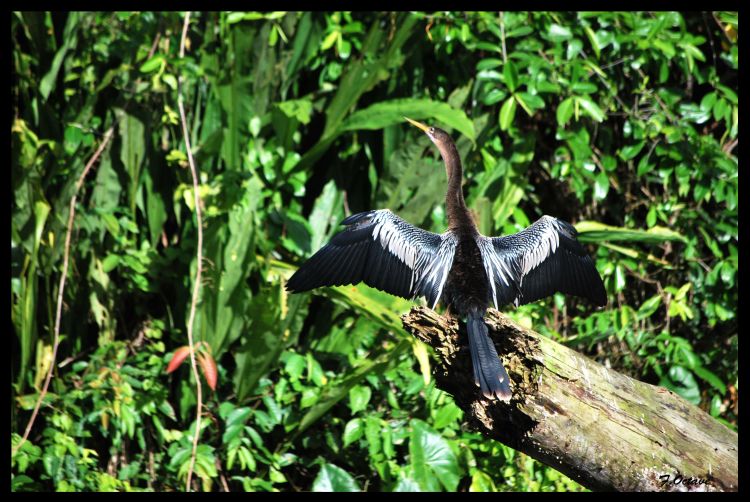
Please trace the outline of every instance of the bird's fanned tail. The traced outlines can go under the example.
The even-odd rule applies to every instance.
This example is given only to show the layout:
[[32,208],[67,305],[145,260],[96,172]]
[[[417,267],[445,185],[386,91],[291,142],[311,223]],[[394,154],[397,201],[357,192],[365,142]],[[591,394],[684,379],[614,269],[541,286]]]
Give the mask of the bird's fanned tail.
[[489,399],[498,399],[502,401],[510,401],[511,393],[509,383],[509,377],[498,356],[493,342],[488,335],[488,329],[483,318],[483,313],[477,310],[471,310],[467,317],[467,329],[475,382],[481,389],[483,395]]

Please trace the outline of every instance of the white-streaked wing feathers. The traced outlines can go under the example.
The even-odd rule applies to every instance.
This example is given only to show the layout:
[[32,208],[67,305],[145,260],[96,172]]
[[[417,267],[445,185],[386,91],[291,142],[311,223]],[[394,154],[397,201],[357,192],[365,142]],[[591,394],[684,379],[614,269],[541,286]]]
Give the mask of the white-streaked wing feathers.
[[409,299],[423,295],[433,309],[440,298],[449,271],[452,266],[456,243],[452,233],[437,234],[417,228],[386,209],[359,213],[348,217],[341,223],[348,227],[334,236],[329,243],[312,256],[288,281],[287,289],[293,292],[306,291],[317,287],[350,284],[361,282],[394,295]]
[[503,237],[479,237],[477,242],[483,257],[491,291],[491,301],[496,308],[512,302],[517,306],[560,292],[587,298],[599,305],[606,305],[606,294],[601,279],[591,259],[577,240],[575,228],[566,222],[545,215],[523,231]]

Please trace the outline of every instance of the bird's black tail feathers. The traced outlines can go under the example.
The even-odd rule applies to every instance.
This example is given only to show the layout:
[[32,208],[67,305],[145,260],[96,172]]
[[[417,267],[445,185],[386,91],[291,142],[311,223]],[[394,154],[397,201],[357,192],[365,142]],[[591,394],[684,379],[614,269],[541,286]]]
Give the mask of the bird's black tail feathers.
[[483,318],[483,312],[472,310],[467,317],[467,329],[469,340],[469,346],[472,360],[475,382],[481,389],[483,395],[489,399],[498,399],[506,402],[510,400],[511,394],[509,383],[509,377],[498,356],[493,342],[488,335],[488,329]]

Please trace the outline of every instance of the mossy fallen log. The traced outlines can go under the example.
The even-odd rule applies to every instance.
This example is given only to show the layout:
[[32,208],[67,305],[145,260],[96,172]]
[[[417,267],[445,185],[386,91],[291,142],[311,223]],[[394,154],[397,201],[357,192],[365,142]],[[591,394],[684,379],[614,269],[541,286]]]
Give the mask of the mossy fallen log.
[[464,326],[427,308],[415,307],[401,318],[405,328],[417,338],[433,347],[439,360],[434,372],[437,386],[453,395],[456,402],[465,412],[470,424],[484,434],[555,468],[592,490],[643,491],[738,491],[738,435],[668,389],[644,383],[609,369],[567,347],[520,326],[499,312],[490,309],[486,317],[490,333],[512,381],[513,397],[509,403],[486,400],[474,383]]

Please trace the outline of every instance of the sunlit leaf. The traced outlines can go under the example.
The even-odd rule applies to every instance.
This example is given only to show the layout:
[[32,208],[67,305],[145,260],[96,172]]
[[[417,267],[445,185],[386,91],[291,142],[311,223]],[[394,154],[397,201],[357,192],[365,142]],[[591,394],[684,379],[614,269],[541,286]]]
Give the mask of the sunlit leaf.
[[558,106],[556,113],[557,122],[560,127],[564,127],[568,122],[572,116],[573,112],[574,101],[572,97],[568,97],[561,102]]
[[357,492],[362,491],[352,476],[348,472],[333,464],[327,463],[324,464],[313,482],[312,491],[317,492]]
[[604,199],[609,191],[610,182],[606,172],[601,172],[596,175],[594,186],[594,195],[595,199],[600,200]]
[[411,127],[404,119],[405,116],[416,120],[433,119],[441,123],[436,125],[447,126],[457,130],[473,141],[475,140],[475,133],[473,124],[463,111],[452,108],[448,104],[427,99],[405,98],[407,99],[396,99],[377,103],[354,113],[343,123],[342,130],[373,129],[381,129],[389,125],[402,124],[404,128]]
[[362,423],[362,419],[358,418],[354,418],[347,423],[344,430],[343,439],[343,444],[344,448],[355,442],[361,438],[364,433],[364,428]]
[[365,409],[370,399],[372,392],[370,387],[357,385],[349,390],[349,406],[352,414],[356,414],[357,412]]
[[518,71],[514,62],[509,60],[503,65],[503,73],[508,90],[512,93],[518,88],[519,80]]
[[415,339],[412,345],[412,350],[419,363],[420,369],[425,385],[428,385],[431,379],[429,356],[426,344],[423,343]]
[[398,483],[396,485],[393,489],[394,492],[418,492],[422,491],[417,481],[406,475],[402,475],[399,479]]
[[661,304],[661,295],[658,294],[653,296],[641,304],[638,310],[637,316],[640,320],[648,317],[652,315],[658,308]]
[[700,392],[692,373],[682,366],[675,365],[670,368],[669,373],[669,381],[663,381],[662,384],[666,386],[691,403],[696,404],[700,401]]
[[314,252],[321,248],[325,240],[332,234],[331,230],[337,229],[337,223],[334,216],[340,212],[342,199],[342,193],[336,189],[336,183],[331,179],[324,187],[314,206],[309,218],[310,227],[312,232],[310,248]]
[[457,458],[444,438],[421,420],[414,419],[410,421],[412,432],[409,443],[409,450],[415,479],[423,490],[434,491],[441,485],[448,491],[454,491],[460,479],[460,472]]
[[570,39],[572,37],[572,33],[570,29],[561,25],[553,23],[549,26],[548,36],[553,42],[558,42]]
[[512,124],[513,120],[515,116],[516,106],[516,99],[514,96],[510,96],[505,102],[501,108],[499,118],[500,129],[504,131],[509,129]]
[[497,491],[494,482],[490,476],[484,472],[477,469],[472,475],[471,480],[471,484],[469,488],[469,492],[493,492]]
[[596,121],[599,122],[604,121],[605,115],[601,108],[592,100],[586,96],[578,96],[575,101],[586,111],[588,115]]
[[712,386],[723,396],[726,392],[726,386],[717,375],[701,366],[697,366],[692,370],[698,377],[707,382]]
[[579,239],[583,242],[620,241],[632,241],[661,244],[665,241],[683,241],[687,239],[678,232],[660,226],[656,226],[646,230],[632,229],[612,226],[593,221],[580,221],[575,226],[579,234]]

